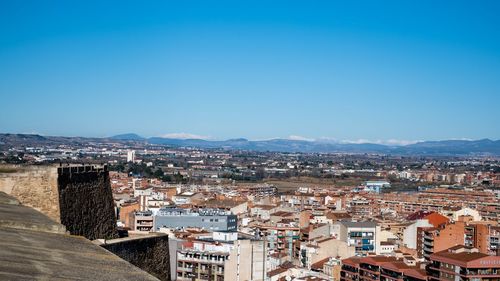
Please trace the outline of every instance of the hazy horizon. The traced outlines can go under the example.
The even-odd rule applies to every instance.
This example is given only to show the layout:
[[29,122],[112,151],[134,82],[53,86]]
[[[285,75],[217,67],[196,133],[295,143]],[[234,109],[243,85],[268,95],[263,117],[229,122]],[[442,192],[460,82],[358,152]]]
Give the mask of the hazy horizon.
[[316,142],[346,144],[378,144],[390,146],[403,146],[421,142],[434,141],[477,141],[487,139],[494,141],[498,141],[498,139],[490,138],[486,137],[477,139],[461,138],[435,139],[410,140],[388,139],[377,139],[373,140],[365,139],[358,139],[354,140],[348,139],[340,139],[329,137],[322,137],[314,139],[296,135],[271,137],[271,138],[254,139],[243,136],[238,136],[227,138],[218,138],[211,136],[205,136],[187,133],[171,133],[159,135],[141,135],[133,132],[121,133],[114,135],[93,136],[93,135],[88,136],[78,135],[51,135],[34,132],[4,132],[0,131],[0,134],[27,134],[44,136],[49,137],[72,137],[95,138],[109,138],[134,134],[145,139],[152,138],[163,138],[185,140],[193,139],[197,140],[218,141],[223,141],[241,139],[245,139],[249,141],[259,141],[282,140]]

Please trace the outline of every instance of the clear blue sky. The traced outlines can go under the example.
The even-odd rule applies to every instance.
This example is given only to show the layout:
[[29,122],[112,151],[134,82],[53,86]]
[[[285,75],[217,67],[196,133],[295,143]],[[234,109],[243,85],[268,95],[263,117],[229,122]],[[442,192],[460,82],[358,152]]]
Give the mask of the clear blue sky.
[[412,140],[460,138],[500,138],[500,1],[337,1],[204,1],[1,1],[0,9],[0,132],[35,133],[51,135],[108,136],[129,131],[148,136],[185,132],[220,139],[239,137],[262,139],[294,135],[317,138],[385,140],[390,139]]

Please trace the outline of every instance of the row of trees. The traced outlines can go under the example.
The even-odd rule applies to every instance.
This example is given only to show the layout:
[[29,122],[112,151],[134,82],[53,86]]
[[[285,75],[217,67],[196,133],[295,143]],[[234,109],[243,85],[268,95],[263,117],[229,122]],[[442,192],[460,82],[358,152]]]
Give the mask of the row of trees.
[[110,165],[109,168],[112,171],[127,173],[138,177],[151,178],[156,178],[166,182],[177,183],[187,183],[188,179],[179,173],[170,174],[166,174],[160,167],[155,168],[151,166],[147,166],[146,164],[142,163],[120,163],[115,165]]

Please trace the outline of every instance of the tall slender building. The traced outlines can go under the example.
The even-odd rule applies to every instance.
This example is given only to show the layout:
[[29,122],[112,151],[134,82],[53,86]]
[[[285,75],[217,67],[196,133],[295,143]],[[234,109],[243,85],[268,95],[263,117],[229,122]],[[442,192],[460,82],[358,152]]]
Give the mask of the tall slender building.
[[127,162],[134,162],[135,160],[135,150],[129,150],[127,153]]

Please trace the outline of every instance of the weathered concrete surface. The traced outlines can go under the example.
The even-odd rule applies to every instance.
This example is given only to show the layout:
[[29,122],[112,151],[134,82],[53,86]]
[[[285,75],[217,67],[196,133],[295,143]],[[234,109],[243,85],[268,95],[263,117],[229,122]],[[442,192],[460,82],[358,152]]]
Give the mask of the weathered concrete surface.
[[0,165],[0,192],[4,192],[13,196],[20,201],[20,203],[26,206],[31,207],[45,214],[56,222],[60,222],[60,214],[58,201],[59,197],[57,185],[57,170],[56,166],[10,165]]
[[[53,221],[41,213],[34,211],[32,208],[20,205],[16,199],[1,192],[0,193],[0,227],[8,227],[20,229],[25,229],[64,234],[66,233],[65,227],[62,225]],[[0,239],[3,238],[1,235]]]
[[4,222],[0,226],[0,280],[159,280],[101,247],[84,238],[60,233],[64,226],[54,222],[36,210],[19,205],[17,201],[4,193],[0,192],[0,221]]
[[169,243],[168,235],[164,234],[149,234],[151,235],[116,239],[106,241],[106,243],[101,245],[103,247],[140,268],[162,280],[167,281],[171,280],[170,271],[170,266]]
[[104,238],[109,239],[117,237],[116,220],[114,208],[114,204],[107,165],[101,168],[97,168],[93,166],[73,166],[71,167],[62,167],[58,168],[58,181],[59,201],[61,222],[71,234],[80,235],[92,240]]

